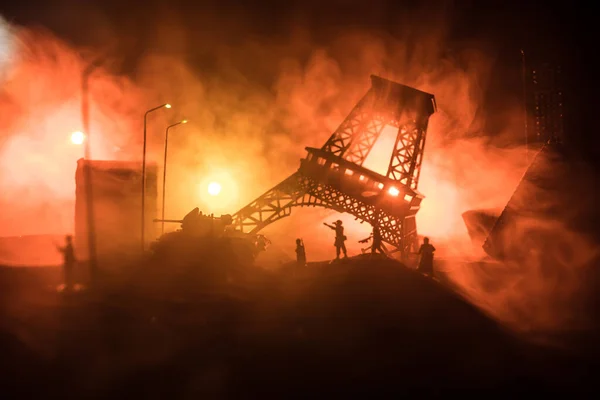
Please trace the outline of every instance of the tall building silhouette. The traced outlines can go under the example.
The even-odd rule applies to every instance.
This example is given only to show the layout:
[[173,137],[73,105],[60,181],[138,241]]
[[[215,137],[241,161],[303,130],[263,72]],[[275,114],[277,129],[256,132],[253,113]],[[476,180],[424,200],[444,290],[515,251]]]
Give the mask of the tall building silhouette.
[[526,105],[528,118],[527,131],[528,139],[529,143],[544,143],[551,139],[564,140],[564,128],[565,113],[562,70],[560,65],[544,61],[540,62],[536,61],[528,61],[526,68],[526,79],[525,83],[526,97]]

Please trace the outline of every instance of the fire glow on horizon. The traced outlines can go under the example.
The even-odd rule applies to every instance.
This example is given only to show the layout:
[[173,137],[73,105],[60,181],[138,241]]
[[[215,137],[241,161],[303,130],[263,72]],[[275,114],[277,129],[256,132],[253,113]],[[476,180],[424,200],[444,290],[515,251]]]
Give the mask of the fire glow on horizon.
[[[166,217],[179,219],[197,206],[206,214],[232,214],[293,173],[304,155],[304,146],[320,147],[368,89],[368,77],[372,73],[435,95],[438,111],[430,118],[418,191],[426,196],[417,215],[418,234],[429,236],[441,255],[443,247],[463,256],[468,253],[470,244],[461,215],[466,210],[504,207],[526,168],[523,148],[501,149],[490,144],[511,142],[522,133],[522,108],[509,96],[495,99],[505,105],[502,116],[497,108],[485,110],[481,103],[496,57],[485,50],[488,43],[472,43],[448,54],[444,20],[429,7],[415,25],[401,23],[396,37],[376,30],[359,28],[337,31],[325,42],[315,40],[307,27],[293,26],[287,36],[248,39],[238,31],[219,26],[222,16],[212,14],[204,37],[195,37],[174,17],[168,21],[154,21],[156,36],[145,38],[165,51],[151,50],[139,58],[132,77],[114,75],[105,68],[97,68],[90,82],[90,132],[86,132],[94,159],[140,162],[144,111],[168,99],[178,106],[169,112],[148,115],[148,161],[161,166],[164,153],[165,128],[184,116],[191,118],[184,135],[169,136],[169,158]],[[82,127],[80,77],[84,64],[76,50],[44,29],[13,27],[0,18],[0,106],[3,111],[0,122],[0,236],[73,232],[76,161],[82,156],[82,147],[71,142],[69,133]],[[473,297],[505,318],[513,317],[529,323],[544,319],[561,323],[547,299],[557,299],[557,287],[565,288],[564,279],[549,281],[539,261],[531,260],[525,275],[494,276],[494,290],[487,289],[476,273],[457,267],[450,278]],[[268,226],[263,233],[290,258],[294,257],[295,239],[303,238],[309,261],[331,259],[334,255],[332,232],[321,223],[343,220],[349,255],[359,254],[362,246],[356,242],[368,236],[372,228],[355,220],[352,216],[318,208],[294,209],[291,216]],[[384,134],[376,144],[365,166],[374,170],[386,169],[394,137]],[[493,140],[483,128],[490,112],[504,121]],[[200,71],[189,59],[215,59],[216,69]],[[558,270],[566,276],[574,270],[571,258]],[[217,196],[212,196],[207,189],[212,181],[222,186]],[[260,83],[263,76],[273,77],[268,84]],[[57,254],[54,246],[47,251]],[[435,20],[425,21],[431,14]]]
[[[198,78],[186,63],[176,58],[150,54],[143,64],[137,81],[111,75],[100,68],[91,82],[91,145],[95,159],[140,160],[142,111],[166,98],[177,104],[175,112],[192,117],[187,135],[173,135],[169,140],[168,214],[174,218],[182,216],[197,205],[206,213],[233,213],[297,169],[304,146],[320,146],[348,113],[368,87],[368,70],[373,70],[377,57],[356,59],[363,64],[347,65],[357,73],[344,76],[337,68],[339,62],[323,51],[315,51],[307,64],[291,67],[283,66],[276,87],[277,97],[271,97],[259,88],[237,82],[228,86],[227,79],[214,86]],[[21,28],[13,50],[11,65],[1,101],[9,116],[2,121],[3,141],[0,150],[0,182],[6,190],[0,202],[12,212],[1,216],[2,235],[72,231],[74,183],[72,177],[77,159],[81,157],[81,144],[87,138],[83,133],[75,135],[66,144],[63,133],[81,125],[79,75],[83,63],[72,48],[46,32]],[[471,123],[475,100],[469,96],[472,75],[445,63],[433,77],[424,75],[415,80],[389,74],[385,77],[435,94],[440,112],[431,117],[419,189],[426,197],[417,216],[419,233],[440,241],[457,237],[468,241],[461,214],[468,209],[502,204],[510,195],[522,171],[514,167],[514,152],[493,152],[475,140],[456,140],[445,144],[443,138]],[[284,238],[289,230],[307,237],[306,243],[317,257],[330,253],[329,241],[322,245],[322,236],[309,233],[331,214],[297,209],[291,218],[275,224],[268,230]],[[148,157],[156,163],[162,157],[165,126],[173,123],[174,114],[153,113],[148,118]],[[364,166],[379,172],[386,169],[395,138],[394,130],[383,133]],[[343,216],[351,237],[369,233],[370,227]],[[354,43],[348,38],[357,53],[372,54],[372,43]],[[264,134],[274,121],[283,126],[284,133]],[[320,104],[326,101],[332,105],[331,111],[323,115]],[[293,239],[280,245],[293,254]],[[153,79],[158,72],[166,77],[160,81]],[[393,196],[397,189],[391,187],[388,192]]]

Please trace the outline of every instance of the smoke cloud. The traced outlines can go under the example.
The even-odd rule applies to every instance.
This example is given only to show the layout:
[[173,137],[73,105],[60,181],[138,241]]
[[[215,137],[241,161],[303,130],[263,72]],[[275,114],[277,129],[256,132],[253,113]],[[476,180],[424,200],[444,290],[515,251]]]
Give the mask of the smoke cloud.
[[[161,166],[166,126],[185,118],[190,122],[170,131],[166,218],[180,218],[196,206],[205,212],[218,214],[235,212],[297,169],[305,146],[320,147],[367,90],[371,73],[435,94],[439,110],[430,121],[419,190],[426,196],[417,219],[419,234],[429,236],[438,249],[438,257],[471,258],[482,254],[471,245],[461,215],[469,209],[500,208],[507,202],[527,167],[524,148],[500,148],[495,144],[522,133],[520,110],[514,98],[505,99],[510,111],[503,132],[492,140],[486,134],[486,117],[494,112],[481,108],[495,58],[482,43],[452,43],[446,36],[445,24],[437,23],[438,29],[407,28],[393,36],[372,30],[356,29],[341,31],[318,40],[300,25],[276,39],[241,35],[232,30],[236,40],[204,40],[205,52],[195,59],[188,54],[199,44],[178,22],[178,16],[167,14],[156,30],[154,50],[143,53],[132,76],[122,76],[111,70],[111,62],[98,69],[91,78],[91,135],[93,159],[141,160],[143,112],[168,101],[174,108],[157,110],[148,116],[149,159]],[[82,147],[70,143],[71,132],[82,129],[80,111],[80,74],[86,64],[79,50],[44,29],[10,26],[0,20],[0,76],[4,81],[0,94],[1,119],[0,164],[0,236],[72,232],[76,160],[82,156]],[[349,254],[360,253],[359,240],[369,235],[371,227],[321,209],[297,210],[288,218],[264,230],[281,253],[281,261],[292,256],[295,237],[305,238],[309,261],[332,258],[333,236],[321,223],[341,218],[347,227]],[[504,279],[497,271],[492,273],[502,287],[492,296],[479,280],[481,272],[452,271],[451,278],[469,292],[473,300],[501,314],[509,292],[521,300],[552,292],[538,275],[514,275],[511,265],[498,268],[511,278]],[[220,195],[212,198],[205,189],[212,180],[223,185]],[[371,156],[387,158],[389,154],[378,153]]]
[[593,305],[598,277],[597,270],[600,252],[596,228],[599,215],[594,204],[597,200],[596,195],[589,193],[589,187],[595,187],[596,175],[586,164],[572,159],[568,153],[554,150],[539,152],[532,164],[531,170],[525,177],[509,203],[510,216],[503,222],[504,229],[494,236],[492,242],[498,251],[505,254],[505,262],[492,264],[472,263],[447,263],[447,275],[475,302],[492,314],[522,331],[534,334],[552,332],[562,334],[569,331],[588,329],[593,326],[596,311]]
[[[142,57],[132,79],[111,74],[107,67],[96,71],[91,80],[91,139],[94,158],[139,160],[143,112],[165,102],[173,103],[173,109],[154,112],[148,117],[149,151],[151,161],[162,162],[164,127],[185,117],[191,122],[172,131],[168,182],[167,213],[169,218],[179,218],[194,206],[215,213],[233,212],[295,170],[306,146],[320,146],[368,88],[368,75],[374,73],[436,94],[440,112],[432,121],[429,136],[422,186],[427,197],[422,214],[444,219],[456,213],[435,214],[436,192],[427,193],[428,179],[451,179],[453,160],[441,165],[437,154],[445,152],[450,138],[460,138],[473,122],[483,93],[479,77],[488,74],[491,63],[482,55],[471,49],[454,56],[444,54],[443,30],[423,36],[419,48],[374,32],[356,30],[336,35],[324,44],[316,44],[303,29],[295,29],[287,40],[247,40],[235,45],[222,44],[214,55],[215,71],[204,72],[184,57],[190,45],[185,28],[177,28],[176,17],[170,16],[156,34],[158,51],[148,52]],[[3,70],[10,76],[3,89],[2,106],[11,111],[4,120],[2,158],[3,209],[12,211],[2,215],[2,235],[72,232],[73,171],[76,159],[82,155],[82,148],[69,142],[71,132],[81,129],[79,72],[87,65],[76,50],[46,30],[18,27],[11,30],[9,41],[15,44],[9,57],[14,62]],[[208,196],[204,187],[212,180],[222,181],[223,193],[217,200]],[[422,233],[432,236],[448,234],[436,223],[427,223],[424,216]],[[453,143],[453,153],[463,158],[482,147],[472,144],[463,146]],[[270,88],[251,77],[261,74],[272,75]],[[456,178],[447,191],[452,196],[457,187]],[[321,246],[312,246],[316,257],[324,257],[316,250]],[[460,211],[471,204],[459,204]]]

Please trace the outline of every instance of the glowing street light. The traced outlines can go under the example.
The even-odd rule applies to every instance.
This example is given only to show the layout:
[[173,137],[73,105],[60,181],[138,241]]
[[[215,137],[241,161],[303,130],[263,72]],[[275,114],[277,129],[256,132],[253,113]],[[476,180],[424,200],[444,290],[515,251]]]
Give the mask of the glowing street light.
[[71,142],[74,144],[79,145],[83,144],[83,143],[85,139],[85,135],[84,133],[80,131],[75,131],[77,132],[73,132],[71,136]]
[[208,186],[208,193],[212,196],[216,196],[220,194],[221,190],[221,186],[219,183],[215,182],[211,182]]
[[[165,209],[166,187],[166,180],[167,158],[168,138],[169,130],[172,128],[181,124],[185,124],[189,121],[185,120],[176,123],[168,126],[166,129],[165,140],[164,156],[163,177],[162,209],[162,232],[164,235],[164,229]],[[167,104],[165,107],[169,108],[171,106]]]
[[141,247],[142,253],[144,252],[145,244],[144,238],[145,234],[145,180],[146,158],[147,136],[147,116],[152,112],[164,108],[170,109],[171,107],[170,103],[166,103],[159,106],[153,108],[147,111],[144,115],[144,125],[143,148],[142,173],[142,186],[141,225]]

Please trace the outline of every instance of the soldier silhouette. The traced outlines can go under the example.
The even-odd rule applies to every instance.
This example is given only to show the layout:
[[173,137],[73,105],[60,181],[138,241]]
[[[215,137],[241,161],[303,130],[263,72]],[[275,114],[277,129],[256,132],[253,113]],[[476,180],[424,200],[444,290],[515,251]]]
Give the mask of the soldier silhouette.
[[296,238],[296,248],[297,262],[298,266],[305,266],[306,264],[306,258],[305,247],[302,239],[298,238],[297,240]]
[[267,246],[271,243],[264,235],[259,234],[256,238],[256,242],[255,243],[257,252],[267,251],[266,250]]
[[330,225],[326,223],[323,224],[336,232],[334,244],[336,248],[336,259],[340,259],[340,253],[343,252],[345,258],[347,258],[347,252],[345,242],[347,238],[344,234],[344,228],[341,220],[337,220],[334,225]]
[[418,270],[424,274],[428,275],[433,277],[434,273],[433,266],[433,262],[435,247],[429,243],[429,238],[425,237],[423,240],[423,244],[420,247],[418,254],[421,256],[419,265]]
[[57,246],[59,251],[63,254],[63,268],[65,289],[68,290],[72,289],[74,285],[74,268],[76,260],[74,253],[74,249],[71,235],[68,235],[64,238],[66,239],[66,243],[64,247]]
[[[372,240],[372,245],[370,246],[371,250],[371,253],[374,254],[378,252],[381,254],[385,254],[382,247],[382,239],[380,230],[378,226],[374,226],[372,234],[367,238],[359,241],[359,243],[366,243],[370,240]],[[364,248],[363,252],[367,250],[365,249]]]

